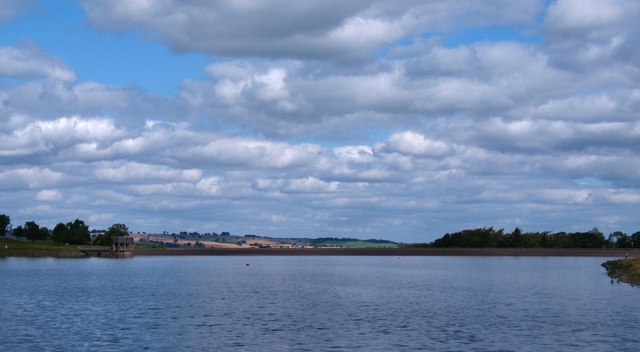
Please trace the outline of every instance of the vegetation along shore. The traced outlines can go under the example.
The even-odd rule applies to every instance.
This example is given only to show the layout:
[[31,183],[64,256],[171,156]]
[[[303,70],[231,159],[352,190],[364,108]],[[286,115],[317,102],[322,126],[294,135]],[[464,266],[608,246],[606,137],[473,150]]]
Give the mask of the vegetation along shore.
[[608,275],[615,281],[628,283],[632,285],[640,285],[640,257],[634,257],[632,258],[623,259],[615,260],[611,260],[604,263],[602,265],[606,270]]
[[640,231],[630,235],[617,231],[606,236],[596,228],[585,232],[524,232],[518,228],[510,232],[490,227],[463,230],[455,233],[448,233],[430,243],[397,243],[389,240],[371,239],[367,240],[339,237],[301,238],[281,238],[252,235],[233,235],[227,232],[215,233],[184,232],[168,234],[131,233],[125,224],[114,224],[105,230],[92,230],[80,219],[65,223],[58,223],[52,231],[31,221],[11,228],[9,216],[0,213],[0,257],[12,256],[73,258],[86,256],[93,250],[105,248],[111,236],[132,236],[136,244],[136,255],[392,255],[402,256],[425,255],[460,256],[584,256],[617,257],[640,255]]

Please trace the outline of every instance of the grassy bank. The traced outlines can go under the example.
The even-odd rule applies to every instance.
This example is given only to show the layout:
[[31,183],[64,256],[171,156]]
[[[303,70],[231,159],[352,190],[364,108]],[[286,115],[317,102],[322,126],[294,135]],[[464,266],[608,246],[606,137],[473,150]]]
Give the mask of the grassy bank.
[[68,258],[80,258],[85,256],[85,254],[78,250],[77,246],[73,245],[64,245],[50,241],[34,241],[36,242],[7,239],[2,239],[0,242],[0,257],[45,257]]
[[607,261],[601,265],[606,269],[608,275],[614,280],[631,284],[632,285],[640,285],[640,257],[633,258]]

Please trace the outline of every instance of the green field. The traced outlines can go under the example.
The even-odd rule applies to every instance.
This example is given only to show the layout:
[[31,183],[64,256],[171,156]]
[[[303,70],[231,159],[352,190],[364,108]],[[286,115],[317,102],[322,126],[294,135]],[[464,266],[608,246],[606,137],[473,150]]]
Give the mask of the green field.
[[67,258],[84,257],[85,255],[79,251],[77,245],[65,245],[50,241],[36,241],[34,242],[23,240],[2,239],[0,242],[0,257],[18,256],[31,257],[63,257]]
[[316,243],[317,246],[322,247],[327,247],[348,248],[398,248],[397,244],[391,243],[377,243],[362,241],[325,241]]

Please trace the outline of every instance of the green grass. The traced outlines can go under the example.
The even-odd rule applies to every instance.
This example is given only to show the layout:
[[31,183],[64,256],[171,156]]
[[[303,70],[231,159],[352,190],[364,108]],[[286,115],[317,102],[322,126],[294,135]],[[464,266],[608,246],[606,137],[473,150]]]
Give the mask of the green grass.
[[138,245],[136,242],[134,249],[134,254],[135,252],[135,251],[156,250],[163,250],[167,248],[167,247],[158,244],[152,245],[145,245],[147,244]]
[[135,243],[134,251],[140,249],[140,250],[153,249],[162,249],[166,248],[165,244],[163,243],[148,241],[139,241]]
[[397,248],[398,246],[393,243],[376,243],[361,241],[325,241],[323,242],[318,242],[317,245],[321,247],[331,247],[352,248]]
[[640,257],[635,258],[615,260],[607,261],[601,265],[606,269],[608,275],[614,280],[631,284],[632,285],[640,285]]
[[[49,240],[45,241],[34,241],[36,242],[8,239],[0,239],[0,257],[18,256],[31,257],[84,257],[83,253],[79,251],[77,245],[64,245]],[[86,248],[91,246],[82,246]]]

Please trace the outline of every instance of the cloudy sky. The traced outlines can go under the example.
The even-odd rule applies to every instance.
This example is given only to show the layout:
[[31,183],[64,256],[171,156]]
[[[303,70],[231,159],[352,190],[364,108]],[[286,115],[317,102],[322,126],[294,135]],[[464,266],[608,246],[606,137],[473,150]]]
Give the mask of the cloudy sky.
[[445,233],[473,227],[560,231],[590,230],[635,232],[640,229],[640,6],[639,0],[497,0],[345,1],[223,0],[0,0],[0,212],[10,215],[15,226],[31,219],[46,227],[80,218],[96,229],[123,222],[133,231],[190,231],[289,236],[342,236],[428,242]]

